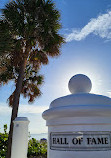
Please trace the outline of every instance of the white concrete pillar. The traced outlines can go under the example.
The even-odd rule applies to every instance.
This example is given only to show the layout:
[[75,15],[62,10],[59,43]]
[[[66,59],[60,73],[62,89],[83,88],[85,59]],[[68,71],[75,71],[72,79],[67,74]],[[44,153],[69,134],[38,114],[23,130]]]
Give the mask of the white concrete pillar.
[[[105,96],[94,94],[89,93],[91,89],[92,85],[90,79],[86,76],[82,74],[79,74],[72,77],[69,82],[69,89],[72,94],[62,97],[55,99],[50,105],[49,109],[47,110],[43,113],[43,117],[46,121],[46,125],[48,126],[48,158],[111,158],[111,98]],[[94,141],[89,141],[92,140]]]
[[28,142],[28,126],[29,122],[28,118],[24,117],[18,117],[13,121],[14,125],[13,133],[12,142],[12,147],[11,154],[11,158],[27,158],[27,154]]

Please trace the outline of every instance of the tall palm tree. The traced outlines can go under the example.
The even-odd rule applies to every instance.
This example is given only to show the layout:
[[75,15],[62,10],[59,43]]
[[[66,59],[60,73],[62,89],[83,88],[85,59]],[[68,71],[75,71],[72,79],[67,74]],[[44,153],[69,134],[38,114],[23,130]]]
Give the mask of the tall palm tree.
[[11,80],[13,80],[15,84],[15,90],[9,98],[9,105],[12,106],[12,112],[10,128],[8,146],[7,158],[10,158],[11,152],[11,147],[13,127],[13,121],[17,116],[19,104],[20,94],[24,94],[22,95],[29,98],[29,102],[33,102],[35,98],[41,94],[39,87],[43,81],[43,76],[39,74],[39,70],[42,64],[48,64],[48,56],[52,57],[60,55],[60,47],[64,41],[62,36],[60,36],[58,32],[61,27],[60,22],[60,15],[59,11],[55,8],[55,4],[50,0],[13,0],[4,7],[6,8],[2,10],[2,14],[0,18],[0,54],[1,58],[0,63],[0,85],[4,84]]

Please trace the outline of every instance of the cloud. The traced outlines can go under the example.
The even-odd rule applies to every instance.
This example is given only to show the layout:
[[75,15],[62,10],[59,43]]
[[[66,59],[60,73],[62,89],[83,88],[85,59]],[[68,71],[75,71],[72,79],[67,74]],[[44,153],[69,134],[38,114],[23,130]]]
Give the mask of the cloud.
[[[49,108],[46,106],[41,106],[27,105],[20,105],[19,110],[19,114],[24,114],[25,113],[32,114],[36,114],[41,113],[47,109]],[[11,113],[11,108],[9,107],[5,104],[0,104],[0,114],[7,114]]]
[[47,109],[49,108],[46,106],[41,106],[27,105],[20,105],[19,113],[29,113],[36,114],[41,113]]
[[[42,106],[26,105],[20,104],[19,110],[19,114],[18,117],[28,117],[28,118],[30,122],[29,127],[29,131],[32,133],[42,133],[47,132],[47,130],[46,125],[45,127],[46,122],[42,117],[41,113],[45,110],[48,109],[48,106]],[[0,128],[3,133],[3,125],[5,124],[9,125],[7,126],[10,127],[10,123],[11,111],[12,110],[8,105],[4,103],[0,103]]]
[[0,116],[2,114],[6,114],[6,115],[10,113],[11,112],[11,108],[7,106],[9,105],[2,103],[0,103]]
[[110,98],[111,96],[111,92],[110,89],[107,93]]
[[71,33],[67,35],[66,36],[66,42],[69,42],[73,40],[79,41],[86,38],[86,37],[92,33],[95,35],[97,35],[101,37],[102,38],[106,38],[104,39],[110,40],[111,38],[111,11],[109,11],[105,14],[100,15],[96,18],[91,19],[90,22],[81,29],[80,30],[76,29],[73,29],[72,33]]

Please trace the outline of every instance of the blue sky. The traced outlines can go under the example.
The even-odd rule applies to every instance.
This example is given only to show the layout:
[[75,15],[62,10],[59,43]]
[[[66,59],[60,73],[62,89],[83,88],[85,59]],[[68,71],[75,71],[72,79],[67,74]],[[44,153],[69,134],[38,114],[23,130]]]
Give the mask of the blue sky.
[[[61,16],[62,30],[61,28],[60,33],[65,37],[67,42],[62,46],[61,51],[61,56],[53,59],[51,57],[49,64],[41,69],[40,73],[45,76],[45,82],[41,88],[43,94],[40,98],[36,99],[33,104],[28,104],[26,99],[21,98],[19,112],[19,116],[25,116],[29,118],[30,122],[29,129],[31,133],[42,133],[47,132],[47,127],[46,129],[45,122],[41,116],[42,112],[49,107],[50,103],[56,98],[66,95],[70,93],[68,89],[68,82],[71,77],[76,74],[81,73],[87,75],[91,79],[92,83],[92,89],[91,93],[95,93],[105,95],[111,97],[111,1],[109,0],[54,0],[56,7],[60,10]],[[9,126],[10,120],[11,110],[6,102],[7,99],[13,90],[14,88],[13,82],[0,88],[1,95],[0,100],[0,129],[3,125],[7,123]],[[8,0],[0,0],[0,7],[1,9]]]

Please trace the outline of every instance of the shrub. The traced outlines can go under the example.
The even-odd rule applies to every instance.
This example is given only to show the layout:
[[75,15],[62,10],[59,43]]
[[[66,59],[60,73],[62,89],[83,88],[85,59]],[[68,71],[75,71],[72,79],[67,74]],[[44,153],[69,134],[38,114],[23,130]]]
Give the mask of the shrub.
[[[45,141],[40,142],[37,140],[33,138],[29,140],[28,145],[28,155],[27,153],[28,158],[47,158],[47,142]],[[5,158],[7,150],[8,139],[7,126],[8,125],[4,125],[4,131],[2,134],[0,131],[0,158]]]
[[0,158],[5,158],[7,149],[8,138],[7,129],[7,125],[4,125],[4,131],[2,134],[0,131]]
[[45,141],[40,142],[33,138],[29,140],[28,147],[28,156],[27,154],[28,158],[47,158],[47,142]]

